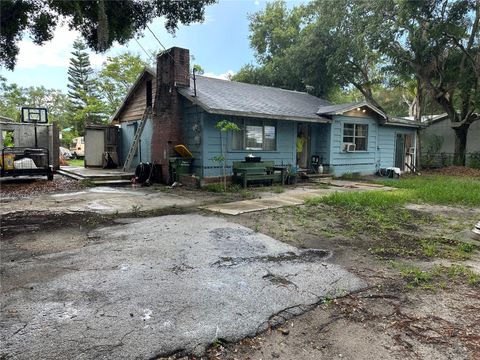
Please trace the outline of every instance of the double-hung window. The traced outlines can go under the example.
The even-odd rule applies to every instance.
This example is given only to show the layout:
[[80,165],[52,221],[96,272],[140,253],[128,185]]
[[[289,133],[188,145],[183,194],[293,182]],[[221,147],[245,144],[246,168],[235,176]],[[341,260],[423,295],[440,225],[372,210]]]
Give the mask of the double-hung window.
[[264,121],[245,120],[236,122],[241,130],[232,132],[232,150],[243,150],[266,151],[276,151],[276,126],[274,121],[262,120]]
[[367,151],[368,127],[368,125],[364,124],[359,124],[345,123],[343,129],[343,143],[351,143],[355,144],[355,151]]

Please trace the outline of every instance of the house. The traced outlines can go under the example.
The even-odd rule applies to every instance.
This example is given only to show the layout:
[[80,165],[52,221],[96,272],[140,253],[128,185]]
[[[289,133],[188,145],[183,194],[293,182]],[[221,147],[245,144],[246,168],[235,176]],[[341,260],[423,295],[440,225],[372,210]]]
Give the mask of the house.
[[[421,121],[425,126],[419,132],[422,149],[422,157],[426,158],[422,164],[428,165],[431,161],[433,166],[448,165],[452,161],[455,150],[455,133],[451,126],[451,122],[447,114],[425,116]],[[472,153],[480,153],[480,121],[476,121],[471,124],[468,131],[466,149],[467,164],[468,166]]]
[[161,167],[163,181],[170,182],[168,167],[170,157],[175,155],[172,147],[178,144],[185,144],[194,156],[192,172],[201,178],[218,177],[221,173],[221,166],[212,159],[221,153],[220,131],[214,127],[218,121],[224,119],[235,122],[242,130],[228,133],[226,138],[228,165],[230,169],[233,161],[243,160],[248,154],[255,154],[265,160],[273,160],[278,165],[290,165],[308,170],[312,155],[317,155],[331,174],[338,176],[350,172],[373,174],[380,168],[396,166],[406,171],[405,162],[414,160],[417,125],[411,121],[389,118],[385,113],[366,102],[335,105],[307,93],[217,79],[197,75],[194,80],[190,75],[189,50],[175,47],[158,55],[156,69],[145,68],[112,118],[113,122],[121,127],[121,139],[120,162],[124,161],[146,108],[152,105],[153,111],[147,120],[132,164],[150,161]]

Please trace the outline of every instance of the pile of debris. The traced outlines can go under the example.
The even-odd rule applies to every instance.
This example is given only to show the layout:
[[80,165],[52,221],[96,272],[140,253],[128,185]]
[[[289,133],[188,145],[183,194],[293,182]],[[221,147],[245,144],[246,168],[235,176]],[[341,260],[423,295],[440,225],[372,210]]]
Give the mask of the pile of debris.
[[436,174],[441,175],[457,176],[480,177],[480,169],[478,169],[462,166],[447,166],[449,167],[445,167],[436,169],[428,170],[428,173]]
[[3,180],[1,184],[1,195],[2,201],[11,200],[32,196],[55,192],[60,192],[80,189],[84,187],[77,181],[61,176],[56,175],[52,181],[47,181],[47,179],[31,178],[19,178]]

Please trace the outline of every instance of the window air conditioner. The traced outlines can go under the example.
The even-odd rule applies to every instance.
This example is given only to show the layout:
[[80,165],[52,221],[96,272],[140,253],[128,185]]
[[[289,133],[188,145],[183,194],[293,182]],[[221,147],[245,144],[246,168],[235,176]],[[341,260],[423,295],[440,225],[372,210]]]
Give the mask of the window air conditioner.
[[343,143],[343,151],[346,152],[354,152],[356,149],[356,147],[355,143]]

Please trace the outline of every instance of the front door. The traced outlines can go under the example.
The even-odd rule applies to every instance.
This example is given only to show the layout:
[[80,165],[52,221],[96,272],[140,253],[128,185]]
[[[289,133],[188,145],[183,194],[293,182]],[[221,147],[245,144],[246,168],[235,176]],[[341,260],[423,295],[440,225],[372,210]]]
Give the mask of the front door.
[[309,150],[310,128],[309,124],[299,123],[297,127],[296,150],[297,166],[302,169],[308,169]]
[[400,168],[403,172],[405,165],[404,167],[405,159],[405,138],[404,134],[398,134],[396,135],[395,156],[395,167],[396,167]]

